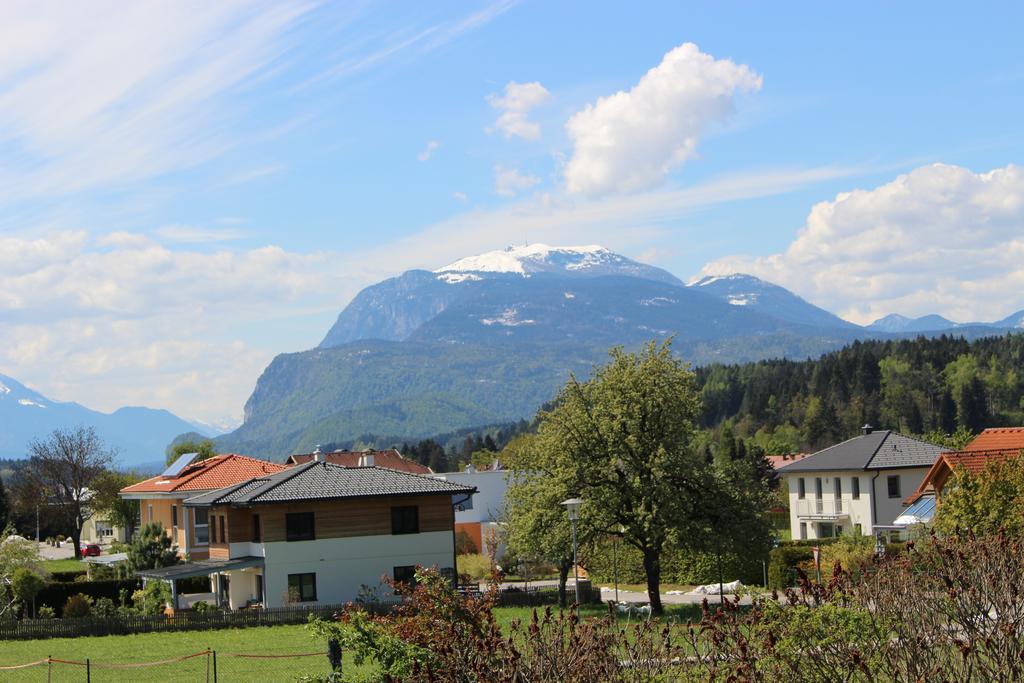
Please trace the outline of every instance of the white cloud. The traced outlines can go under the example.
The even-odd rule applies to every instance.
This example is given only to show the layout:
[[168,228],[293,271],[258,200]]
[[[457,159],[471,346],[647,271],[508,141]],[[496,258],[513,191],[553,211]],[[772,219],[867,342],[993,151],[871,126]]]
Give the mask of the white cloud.
[[515,195],[521,191],[528,189],[540,183],[540,178],[530,174],[524,174],[515,169],[508,169],[499,165],[494,168],[495,174],[495,190],[497,194],[510,197]]
[[23,199],[126,183],[193,166],[215,156],[232,144],[229,94],[276,63],[288,45],[283,36],[312,5],[298,1],[213,3],[187,0],[130,6],[114,1],[60,5],[19,2],[0,3],[0,144],[5,147],[5,168],[0,174],[0,199]]
[[417,158],[420,162],[426,162],[431,158],[433,154],[440,146],[440,142],[436,140],[430,140],[426,145],[423,150],[418,153]]
[[958,166],[935,164],[918,168],[874,189],[846,192],[813,207],[803,228],[785,252],[764,257],[734,256],[707,264],[701,273],[749,272],[792,289],[815,303],[862,324],[894,312],[915,316],[935,312],[959,321],[997,320],[1024,306],[1024,168],[1012,165],[980,174]]
[[699,138],[711,127],[726,120],[733,113],[735,94],[760,90],[762,79],[748,67],[702,53],[695,44],[686,43],[668,52],[658,66],[648,71],[632,89],[601,98],[572,116],[565,124],[575,148],[564,170],[568,192],[595,195],[648,189],[660,184],[671,170],[695,155]]
[[452,197],[460,202],[464,202],[468,201],[468,195],[463,192],[457,191],[452,193]]
[[495,94],[488,95],[486,99],[491,106],[501,112],[494,124],[488,131],[500,130],[507,139],[514,136],[529,140],[537,140],[541,135],[540,125],[527,119],[531,110],[550,100],[550,93],[538,82],[523,83],[509,82],[504,88],[504,95],[500,96]]

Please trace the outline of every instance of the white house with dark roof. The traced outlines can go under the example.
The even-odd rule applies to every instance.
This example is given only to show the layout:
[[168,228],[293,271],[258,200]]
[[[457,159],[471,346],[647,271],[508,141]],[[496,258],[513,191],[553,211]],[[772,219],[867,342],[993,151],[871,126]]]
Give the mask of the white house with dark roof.
[[344,467],[319,459],[186,499],[187,509],[206,509],[210,524],[209,559],[139,572],[144,579],[170,582],[175,606],[181,605],[175,588],[179,579],[209,575],[216,603],[234,609],[249,606],[275,607],[296,603],[340,604],[356,599],[362,586],[386,590],[381,576],[410,580],[416,566],[436,567],[443,572],[455,571],[454,507],[474,493],[475,489],[435,478],[378,467]]
[[844,534],[871,534],[892,526],[903,510],[902,500],[916,489],[942,450],[940,446],[902,435],[890,430],[874,430],[867,424],[859,436],[824,449],[788,465],[779,472],[788,495],[792,539],[828,538]]

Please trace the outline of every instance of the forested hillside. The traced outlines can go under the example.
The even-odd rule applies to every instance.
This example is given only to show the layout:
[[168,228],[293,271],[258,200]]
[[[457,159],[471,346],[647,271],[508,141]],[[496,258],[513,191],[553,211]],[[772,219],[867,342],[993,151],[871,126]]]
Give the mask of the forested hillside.
[[961,428],[975,432],[987,426],[1024,425],[1024,380],[1020,374],[1024,363],[1024,334],[1010,334],[971,341],[949,336],[895,341],[860,341],[811,361],[776,360],[730,365],[710,365],[696,369],[704,400],[703,427],[752,440],[770,453],[812,450],[855,434],[864,423],[912,434],[935,432],[949,434]]

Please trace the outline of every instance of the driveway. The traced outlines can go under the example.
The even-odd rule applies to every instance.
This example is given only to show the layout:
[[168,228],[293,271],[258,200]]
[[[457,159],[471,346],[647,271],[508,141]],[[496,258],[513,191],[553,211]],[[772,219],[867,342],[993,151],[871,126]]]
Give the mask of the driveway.
[[[711,605],[719,601],[719,595],[689,594],[666,593],[662,592],[661,597],[663,604],[701,604],[706,597]],[[649,603],[649,598],[646,592],[620,590],[618,594],[618,602],[631,603]],[[529,582],[530,588],[541,587],[549,588],[558,586],[557,580],[541,580]],[[602,601],[615,600],[614,588],[602,587],[601,592]],[[499,587],[503,590],[513,587],[522,588],[524,584],[520,582],[505,582]],[[567,592],[571,595],[574,590],[574,581],[570,578],[567,583]],[[751,600],[749,596],[741,598],[741,604],[750,604]],[[733,598],[730,594],[726,593],[726,600]]]
[[39,543],[40,553],[41,558],[47,560],[74,558],[74,549],[73,544],[67,543],[63,544],[62,547],[54,547],[44,543]]

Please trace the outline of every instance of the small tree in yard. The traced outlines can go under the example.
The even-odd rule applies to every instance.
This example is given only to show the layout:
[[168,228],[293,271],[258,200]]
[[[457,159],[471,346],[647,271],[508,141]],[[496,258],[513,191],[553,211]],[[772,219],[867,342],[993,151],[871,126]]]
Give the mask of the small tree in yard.
[[106,448],[94,429],[80,427],[72,430],[56,429],[44,440],[33,440],[29,446],[29,462],[26,468],[26,474],[39,499],[48,503],[60,516],[63,522],[70,529],[76,558],[81,558],[81,532],[85,521],[91,517],[90,499],[95,496],[97,484],[113,459],[113,453]]
[[936,513],[934,525],[937,530],[947,533],[953,532],[957,529],[972,529],[975,533],[994,534],[1001,530],[1018,537],[1024,535],[1024,454],[1001,461],[991,460],[981,472],[971,473],[959,467],[947,485]]
[[139,516],[140,501],[135,499],[127,499],[120,496],[119,491],[123,488],[142,480],[143,477],[129,473],[112,471],[108,471],[103,473],[96,483],[96,492],[94,497],[90,502],[92,508],[98,513],[104,514],[106,519],[114,526],[124,529],[126,533],[126,538],[131,539],[134,534],[134,529]]
[[11,578],[11,589],[16,599],[22,604],[22,611],[35,613],[34,601],[36,596],[46,585],[45,579],[41,575],[27,567],[22,566],[15,570]]
[[136,571],[171,566],[178,563],[178,556],[173,548],[171,538],[164,531],[162,525],[158,522],[152,522],[143,526],[138,535],[132,542],[128,548],[128,566],[131,571]]

